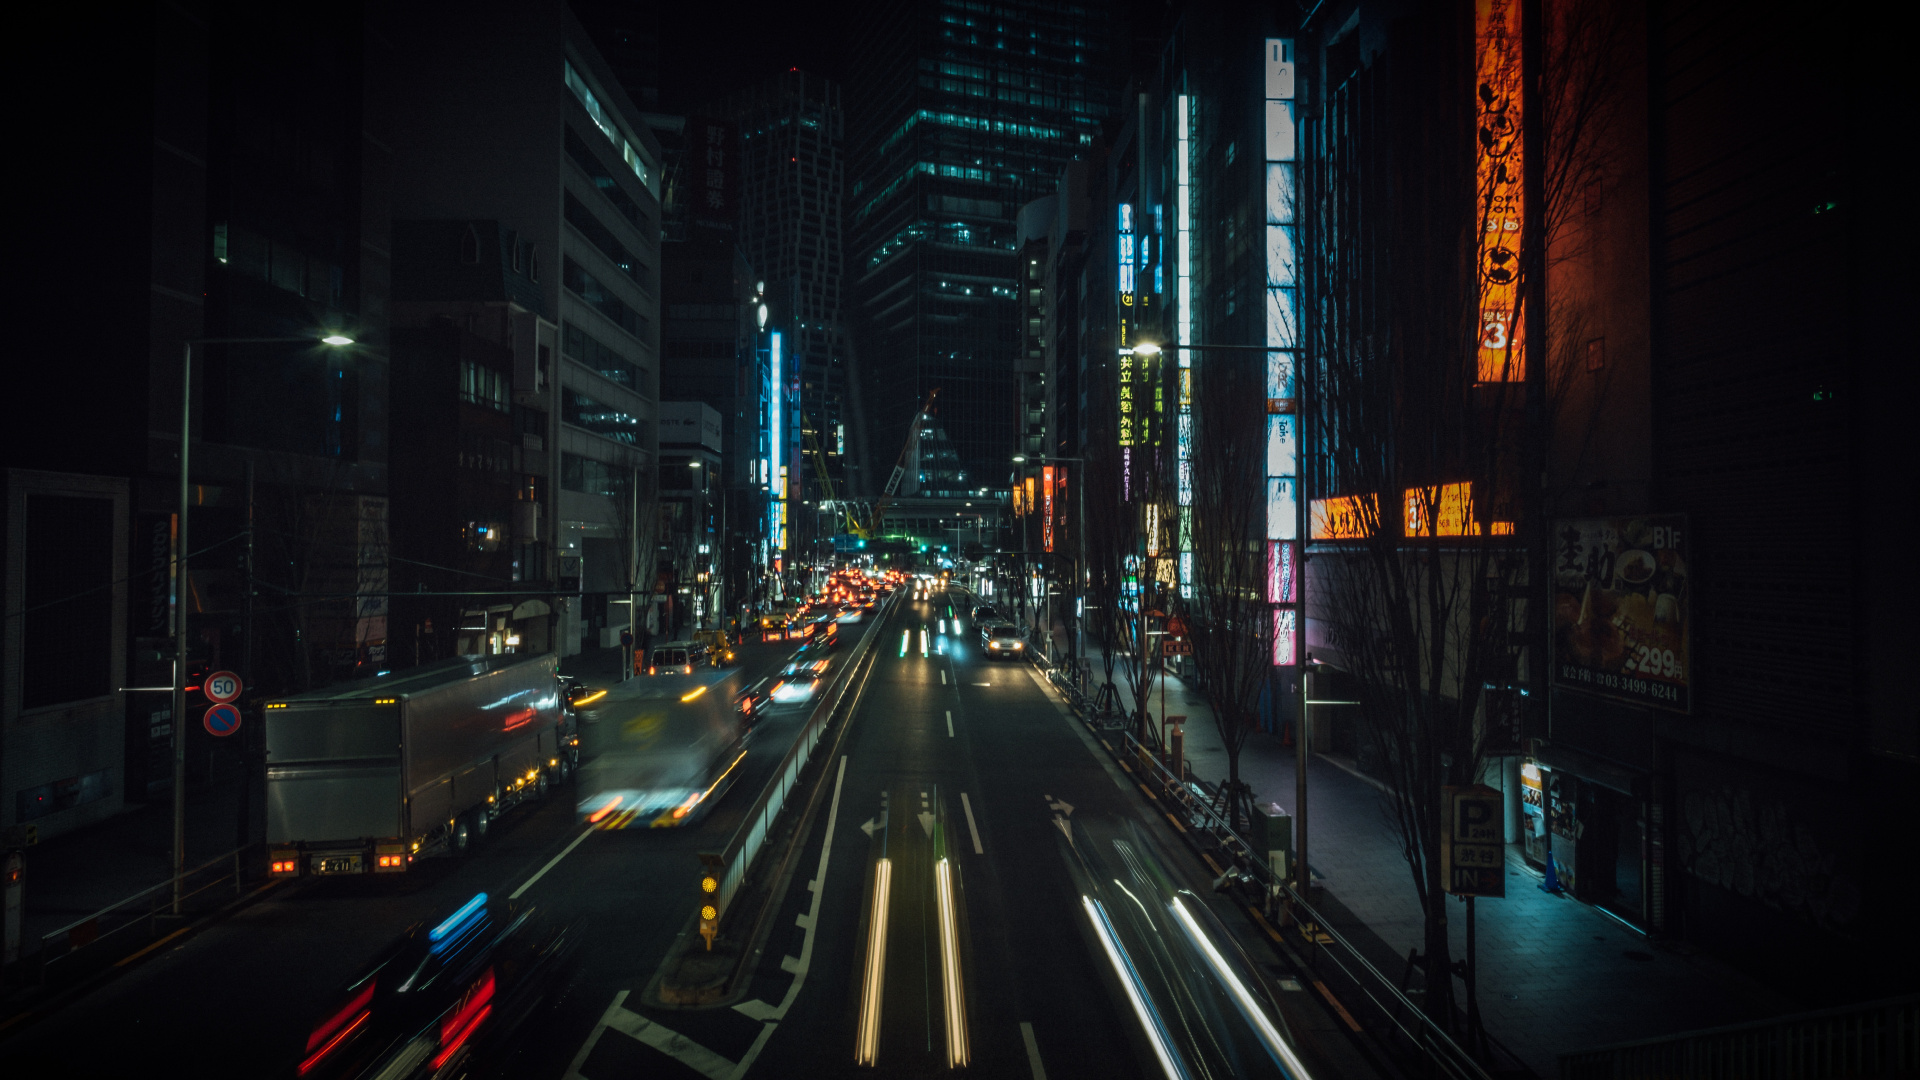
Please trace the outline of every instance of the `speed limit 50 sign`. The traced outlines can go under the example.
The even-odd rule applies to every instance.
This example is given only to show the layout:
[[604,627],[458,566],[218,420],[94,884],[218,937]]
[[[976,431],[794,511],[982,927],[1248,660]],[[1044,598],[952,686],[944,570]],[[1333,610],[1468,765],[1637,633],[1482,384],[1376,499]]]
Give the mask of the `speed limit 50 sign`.
[[208,700],[216,704],[230,703],[238,699],[244,690],[242,680],[234,673],[222,670],[210,674],[203,683],[203,691]]

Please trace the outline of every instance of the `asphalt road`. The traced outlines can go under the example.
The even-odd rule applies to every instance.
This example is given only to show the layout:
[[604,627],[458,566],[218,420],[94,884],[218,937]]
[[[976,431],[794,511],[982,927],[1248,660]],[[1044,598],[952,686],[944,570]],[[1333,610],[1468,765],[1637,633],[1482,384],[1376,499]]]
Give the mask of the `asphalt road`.
[[[774,707],[757,726],[736,787],[705,818],[685,829],[593,831],[582,842],[571,789],[502,817],[470,857],[423,859],[404,877],[311,880],[279,885],[261,902],[144,960],[98,990],[0,1040],[0,1058],[11,1076],[141,1076],[163,1062],[208,1078],[289,1075],[313,1023],[349,978],[412,923],[440,920],[478,892],[511,895],[563,851],[569,852],[526,891],[526,897],[561,918],[575,919],[590,940],[557,1018],[564,1022],[571,995],[649,978],[693,910],[699,851],[720,847],[796,735],[807,710],[799,705]],[[591,759],[633,710],[638,679],[582,713],[582,758]],[[799,643],[746,644],[738,652],[747,685],[780,669]]]
[[[1029,663],[984,660],[971,623],[948,621],[965,600],[897,602],[878,631],[878,658],[840,741],[828,737],[817,809],[775,894],[762,954],[744,993],[718,1008],[649,1008],[647,992],[679,935],[692,933],[699,851],[719,849],[795,736],[806,707],[785,706],[759,725],[741,781],[703,821],[679,830],[589,831],[577,823],[571,792],[503,820],[471,858],[426,860],[403,879],[322,880],[291,886],[130,970],[101,989],[0,1044],[0,1055],[17,1075],[130,1076],[164,1065],[205,1077],[286,1075],[313,1022],[352,973],[412,922],[441,918],[477,892],[514,893],[574,923],[585,936],[575,971],[496,1075],[595,1080],[625,1077],[845,1076],[868,1054],[876,1075],[909,1077],[949,1072],[957,1060],[973,1075],[1052,1078],[1281,1076],[1244,1011],[1169,916],[1175,901],[1217,913],[1205,932],[1251,983],[1256,967],[1275,985],[1281,1037],[1314,1077],[1373,1075],[1327,1006],[1290,979],[1232,906],[1213,899],[1205,871],[1148,798],[1055,701]],[[638,706],[613,693],[582,728],[588,755]],[[742,658],[751,680],[783,663],[789,647],[749,646]]]
[[[569,1008],[592,1017],[583,1040],[530,1074],[604,1080],[627,1076],[844,1076],[870,1056],[876,1075],[914,1077],[951,1072],[956,1059],[975,1075],[1046,1078],[1281,1075],[1248,1024],[1167,919],[1165,902],[1186,888],[1185,902],[1215,910],[1221,951],[1258,950],[1242,914],[1213,899],[1204,871],[1137,787],[1056,703],[1030,665],[983,659],[971,623],[949,621],[965,598],[900,604],[880,633],[879,656],[844,739],[824,773],[827,786],[748,993],[730,1008],[667,1011],[642,1004],[644,985],[578,987]],[[1323,1003],[1304,992],[1280,993],[1283,1039],[1313,1077],[1374,1075]],[[1139,988],[1177,1063],[1169,1074],[1089,916],[1088,896],[1114,911],[1115,943],[1140,973]]]

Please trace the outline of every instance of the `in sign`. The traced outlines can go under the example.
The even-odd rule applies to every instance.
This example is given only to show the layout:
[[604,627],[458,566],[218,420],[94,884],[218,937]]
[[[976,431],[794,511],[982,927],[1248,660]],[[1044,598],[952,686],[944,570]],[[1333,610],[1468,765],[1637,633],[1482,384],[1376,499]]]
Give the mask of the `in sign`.
[[237,700],[243,692],[243,681],[235,674],[229,671],[222,670],[212,673],[203,681],[203,691],[209,700],[217,704],[225,704]]
[[224,736],[231,735],[240,728],[242,721],[241,711],[235,705],[224,703],[211,706],[204,715],[203,723],[207,731],[214,736]]

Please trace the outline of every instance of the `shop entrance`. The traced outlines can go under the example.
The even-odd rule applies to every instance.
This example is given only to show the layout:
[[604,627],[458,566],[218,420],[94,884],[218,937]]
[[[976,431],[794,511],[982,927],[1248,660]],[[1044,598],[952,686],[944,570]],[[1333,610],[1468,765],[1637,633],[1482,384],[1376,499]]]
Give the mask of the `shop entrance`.
[[1578,815],[1582,822],[1578,877],[1580,897],[1638,926],[1646,925],[1643,887],[1647,832],[1644,799],[1589,782],[1581,784]]

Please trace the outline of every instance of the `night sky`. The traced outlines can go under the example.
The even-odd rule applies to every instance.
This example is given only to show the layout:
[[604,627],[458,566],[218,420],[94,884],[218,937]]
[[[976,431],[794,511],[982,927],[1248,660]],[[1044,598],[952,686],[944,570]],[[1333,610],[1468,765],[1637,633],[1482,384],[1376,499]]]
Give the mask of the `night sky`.
[[658,7],[661,42],[661,110],[668,112],[687,112],[794,66],[842,83],[847,75],[843,4],[767,4],[683,3]]

